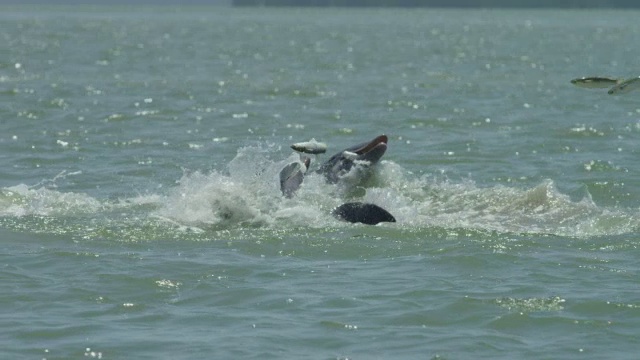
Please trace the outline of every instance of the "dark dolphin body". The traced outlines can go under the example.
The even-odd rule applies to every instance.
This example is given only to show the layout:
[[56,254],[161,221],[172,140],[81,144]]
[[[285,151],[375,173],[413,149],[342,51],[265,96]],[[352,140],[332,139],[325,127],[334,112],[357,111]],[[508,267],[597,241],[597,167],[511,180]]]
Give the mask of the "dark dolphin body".
[[381,135],[370,141],[359,144],[345,149],[332,156],[329,160],[322,164],[320,168],[317,172],[323,174],[328,182],[332,183],[336,183],[346,174],[350,171],[356,162],[370,166],[376,164],[384,154],[386,152],[388,139],[386,135]]
[[334,209],[332,213],[336,218],[353,223],[357,222],[370,225],[375,225],[381,222],[396,222],[396,219],[386,210],[374,204],[357,202],[352,202],[350,203],[346,203]]
[[[331,183],[336,183],[351,170],[354,164],[358,163],[364,167],[366,176],[370,166],[377,163],[386,151],[388,139],[386,135],[381,135],[370,141],[350,147],[332,156],[329,160],[322,164],[317,172],[325,176],[326,180]],[[396,220],[388,211],[374,204],[357,202],[343,204],[332,211],[333,216],[342,220],[354,223],[359,222],[365,224],[373,225],[383,222],[395,222]],[[284,167],[279,174],[281,191],[285,197],[292,198],[302,183],[305,173],[309,167],[310,161],[309,157],[302,157],[300,162],[293,162]]]

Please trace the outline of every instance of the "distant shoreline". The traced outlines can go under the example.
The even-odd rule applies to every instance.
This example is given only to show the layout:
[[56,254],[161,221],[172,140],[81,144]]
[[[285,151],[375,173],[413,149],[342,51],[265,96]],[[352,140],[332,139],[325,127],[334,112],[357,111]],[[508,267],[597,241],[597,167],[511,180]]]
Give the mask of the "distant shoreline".
[[427,8],[431,7],[444,8],[640,8],[640,2],[633,0],[232,0],[233,6],[284,6],[307,7],[404,7],[413,8],[420,7]]
[[640,9],[640,1],[630,0],[0,0],[0,6],[7,5],[72,5],[77,6],[130,5],[139,5],[152,6],[159,5],[182,6],[210,6],[252,7],[256,6],[273,7],[349,7],[354,8],[358,7],[371,8],[496,8],[519,9],[542,9],[546,8],[555,9]]

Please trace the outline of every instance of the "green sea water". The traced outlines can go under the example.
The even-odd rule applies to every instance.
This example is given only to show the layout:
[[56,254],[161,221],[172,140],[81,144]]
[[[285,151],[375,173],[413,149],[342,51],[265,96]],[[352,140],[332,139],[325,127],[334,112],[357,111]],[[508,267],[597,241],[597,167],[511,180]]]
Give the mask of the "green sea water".
[[[0,11],[0,324],[0,357],[10,359],[200,359],[635,359],[639,350],[640,312],[638,265],[640,238],[639,184],[640,91],[611,97],[605,89],[583,89],[569,83],[581,76],[638,77],[638,11],[332,9],[185,7],[1,7]],[[366,185],[345,189],[310,174],[294,198],[283,198],[278,185],[279,170],[297,157],[289,145],[314,138],[328,144],[328,154],[312,155],[312,170],[339,150],[382,134],[389,136],[389,148]],[[383,206],[398,222],[370,226],[340,222],[330,215],[331,209],[347,201],[365,201]]]

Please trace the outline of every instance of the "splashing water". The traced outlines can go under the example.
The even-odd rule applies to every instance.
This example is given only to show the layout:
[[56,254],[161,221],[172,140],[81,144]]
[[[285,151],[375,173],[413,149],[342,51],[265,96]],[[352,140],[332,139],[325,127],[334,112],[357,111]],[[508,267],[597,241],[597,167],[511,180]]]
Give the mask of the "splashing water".
[[557,190],[552,180],[547,180],[532,188],[524,189],[503,186],[479,187],[471,180],[455,182],[430,175],[414,176],[393,161],[383,161],[378,164],[371,179],[361,186],[349,187],[327,184],[321,176],[313,172],[313,164],[296,196],[291,199],[283,197],[278,186],[278,172],[287,164],[298,159],[297,153],[281,160],[272,160],[275,150],[269,147],[251,146],[239,149],[236,156],[227,166],[226,171],[216,170],[206,173],[198,171],[185,173],[175,186],[165,194],[153,194],[115,201],[99,200],[83,193],[61,192],[41,184],[33,188],[23,184],[0,190],[0,214],[2,223],[11,228],[28,228],[32,231],[64,233],[84,237],[116,236],[125,239],[152,239],[160,234],[163,238],[172,233],[177,237],[223,230],[264,228],[268,229],[331,228],[354,225],[339,222],[330,215],[331,210],[342,203],[355,200],[373,203],[383,207],[396,217],[398,223],[379,225],[384,227],[416,230],[432,228],[465,229],[503,233],[534,233],[576,237],[623,234],[636,231],[640,228],[636,211],[621,209],[600,208],[588,195],[577,202]]

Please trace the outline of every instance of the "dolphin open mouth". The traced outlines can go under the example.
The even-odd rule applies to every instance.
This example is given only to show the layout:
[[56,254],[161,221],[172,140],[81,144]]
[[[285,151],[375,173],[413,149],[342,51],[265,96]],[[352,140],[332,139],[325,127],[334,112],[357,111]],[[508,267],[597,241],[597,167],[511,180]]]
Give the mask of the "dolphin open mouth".
[[386,145],[388,141],[388,137],[385,135],[381,135],[369,142],[358,145],[357,146],[353,151],[354,152],[360,155],[368,152],[372,150],[376,147],[380,145],[384,145],[386,149]]
[[373,140],[349,147],[337,153],[324,163],[320,167],[317,172],[323,174],[329,183],[336,183],[343,178],[345,174],[349,173],[354,165],[357,164],[359,169],[363,171],[356,177],[363,179],[370,175],[368,169],[379,161],[386,152],[388,139],[387,135],[381,135],[373,139]]
[[356,146],[349,149],[348,150],[358,155],[358,159],[368,161],[372,163],[376,163],[383,156],[387,149],[388,136],[384,135],[380,135],[371,141],[366,143],[360,144]]

